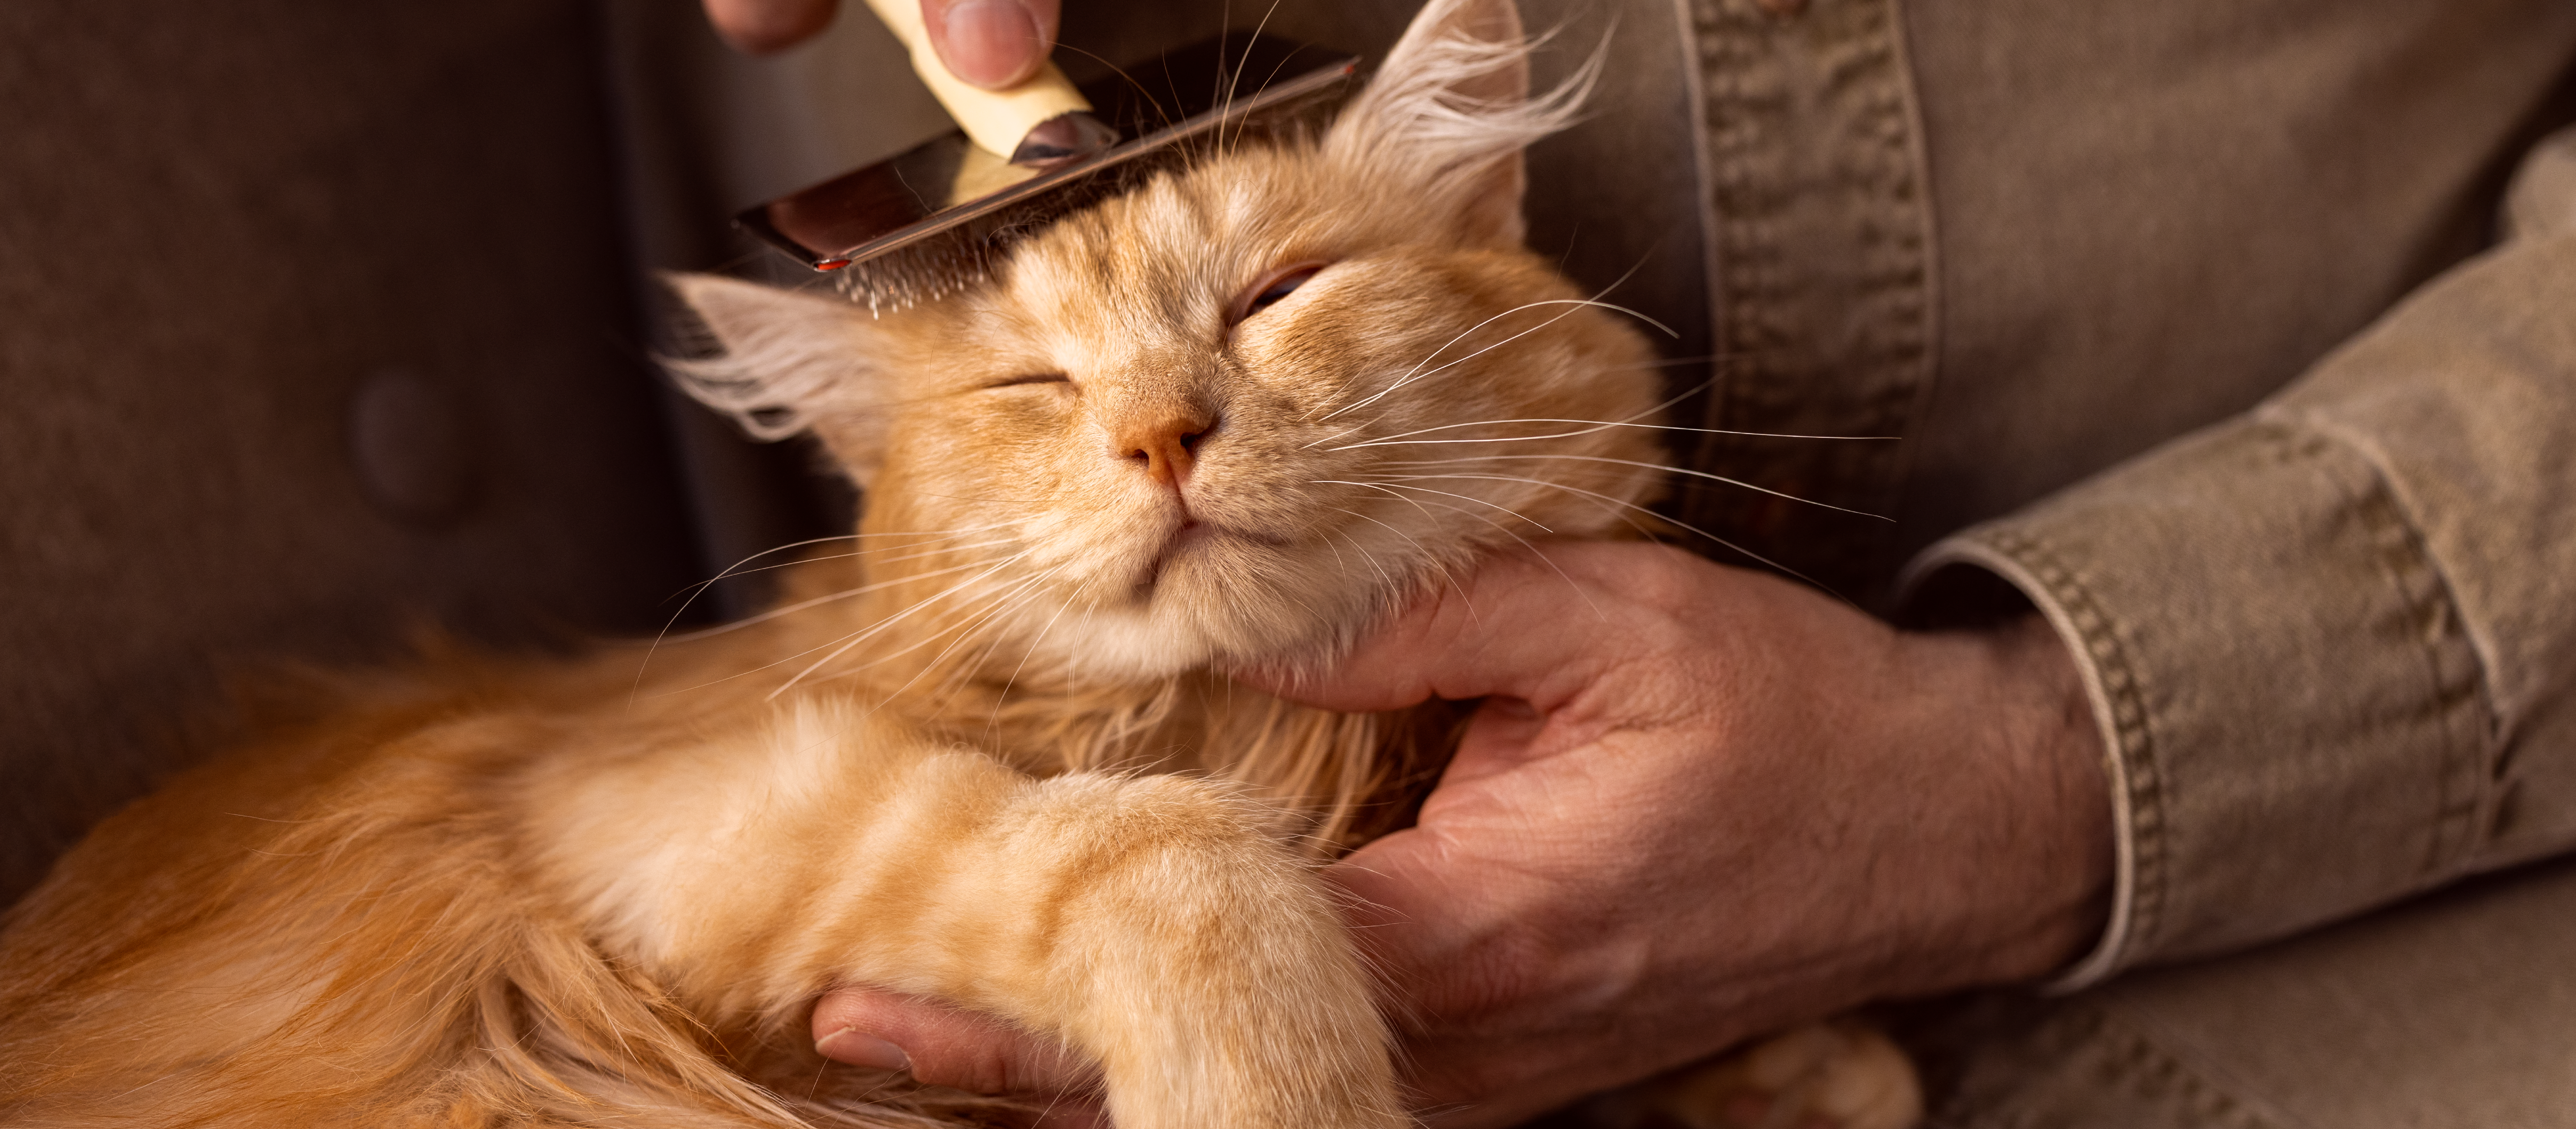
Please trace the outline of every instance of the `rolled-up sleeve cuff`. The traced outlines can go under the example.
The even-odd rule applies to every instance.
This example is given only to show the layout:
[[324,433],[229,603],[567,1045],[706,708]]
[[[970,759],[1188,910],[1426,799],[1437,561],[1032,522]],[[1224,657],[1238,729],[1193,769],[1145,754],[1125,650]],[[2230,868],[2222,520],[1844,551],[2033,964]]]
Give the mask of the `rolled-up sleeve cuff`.
[[2142,963],[2227,951],[2327,921],[2435,885],[2465,868],[2490,804],[2488,718],[2480,669],[2447,586],[2386,483],[2362,455],[2292,421],[2255,414],[2186,438],[2009,517],[1970,529],[1932,546],[1908,568],[1904,590],[1920,595],[1932,575],[1959,566],[1986,570],[2017,586],[2060,632],[2080,666],[2104,740],[2119,840],[2114,907],[2101,943],[2054,985],[2072,990]]

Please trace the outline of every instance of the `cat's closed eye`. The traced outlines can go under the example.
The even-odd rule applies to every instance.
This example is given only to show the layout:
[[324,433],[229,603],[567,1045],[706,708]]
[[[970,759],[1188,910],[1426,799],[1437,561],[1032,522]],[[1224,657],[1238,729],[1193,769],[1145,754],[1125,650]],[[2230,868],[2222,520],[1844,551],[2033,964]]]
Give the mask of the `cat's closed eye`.
[[1067,374],[1057,372],[1024,374],[1008,378],[982,386],[982,390],[993,390],[1027,385],[1048,384],[1067,384],[1071,382]]
[[1330,264],[1309,262],[1277,268],[1265,274],[1238,298],[1232,321],[1239,322],[1287,297]]

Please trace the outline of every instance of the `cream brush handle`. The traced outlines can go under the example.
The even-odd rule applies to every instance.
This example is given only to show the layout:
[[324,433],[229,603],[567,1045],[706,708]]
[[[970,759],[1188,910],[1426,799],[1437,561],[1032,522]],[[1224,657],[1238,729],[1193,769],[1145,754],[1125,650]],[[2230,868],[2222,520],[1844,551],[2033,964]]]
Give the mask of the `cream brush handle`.
[[869,7],[908,49],[915,71],[976,146],[1008,159],[1037,125],[1072,112],[1088,111],[1091,107],[1053,63],[1047,61],[1034,77],[1006,91],[990,91],[968,84],[951,74],[930,43],[921,12],[921,0],[866,0]]

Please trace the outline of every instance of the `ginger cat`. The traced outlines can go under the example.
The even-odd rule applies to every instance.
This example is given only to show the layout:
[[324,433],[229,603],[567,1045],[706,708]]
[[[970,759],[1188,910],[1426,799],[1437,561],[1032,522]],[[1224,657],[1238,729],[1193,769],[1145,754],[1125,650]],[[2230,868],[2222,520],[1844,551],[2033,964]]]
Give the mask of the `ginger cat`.
[[996,1102],[820,1061],[803,1037],[811,1001],[834,984],[863,982],[955,1001],[1056,1036],[1101,1065],[1108,1112],[1125,1129],[1382,1129],[1409,1124],[1367,977],[1311,865],[1384,824],[1390,786],[1438,751],[1441,718],[1330,715],[1230,683],[1225,665],[1324,658],[1386,610],[1490,552],[1534,538],[1618,535],[1658,485],[1661,455],[1645,427],[1659,387],[1645,341],[1521,247],[1522,147],[1571,120],[1582,83],[1531,99],[1519,22],[1507,0],[1432,0],[1368,86],[1320,138],[1216,153],[1024,240],[986,286],[876,320],[843,301],[701,276],[673,280],[723,352],[673,366],[693,392],[765,436],[812,430],[866,489],[859,534],[809,551],[773,611],[690,639],[538,662],[434,652],[410,671],[336,676],[231,751],[99,826],[8,919],[0,960],[0,1123],[49,1125],[888,1126],[980,1120]]

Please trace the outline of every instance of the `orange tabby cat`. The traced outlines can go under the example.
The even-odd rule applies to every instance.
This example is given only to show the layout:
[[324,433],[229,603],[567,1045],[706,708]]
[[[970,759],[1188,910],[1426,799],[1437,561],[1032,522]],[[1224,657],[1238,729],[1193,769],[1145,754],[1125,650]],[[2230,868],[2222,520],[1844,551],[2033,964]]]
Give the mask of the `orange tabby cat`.
[[[675,366],[690,389],[763,435],[812,430],[866,489],[861,533],[793,567],[776,610],[690,640],[559,663],[433,655],[414,671],[334,679],[323,700],[100,826],[13,914],[0,951],[0,1121],[53,1125],[890,1125],[973,1116],[979,1098],[823,1064],[803,1042],[804,1011],[831,985],[862,982],[949,999],[1055,1035],[1102,1067],[1107,1109],[1127,1129],[1389,1127],[1407,1124],[1367,979],[1310,864],[1369,831],[1367,800],[1408,767],[1414,721],[1307,710],[1227,681],[1225,664],[1325,656],[1387,609],[1487,552],[1535,538],[1613,535],[1656,487],[1659,453],[1643,428],[1552,421],[1644,421],[1654,410],[1653,358],[1638,334],[1520,247],[1521,148],[1569,119],[1580,86],[1530,99],[1520,32],[1508,0],[1433,0],[1368,87],[1320,139],[1215,154],[1024,241],[985,287],[875,321],[846,302],[707,277],[674,279],[723,352]],[[1498,462],[1457,457],[1469,437],[1552,458]]]

